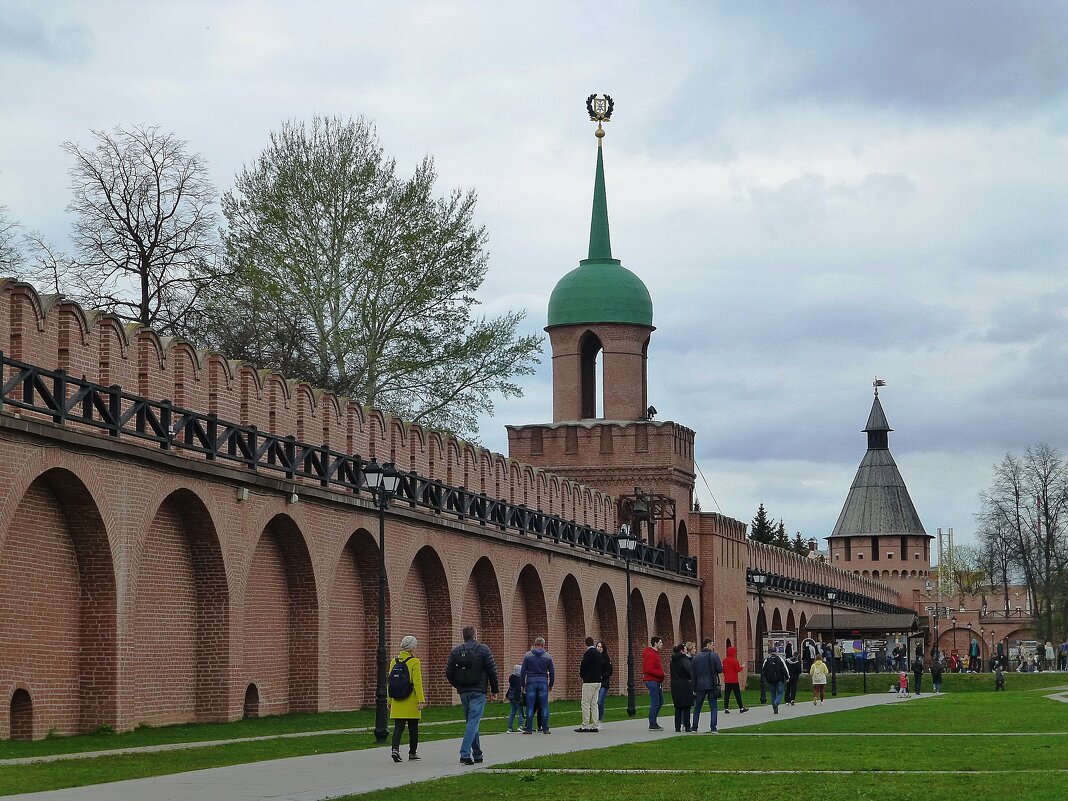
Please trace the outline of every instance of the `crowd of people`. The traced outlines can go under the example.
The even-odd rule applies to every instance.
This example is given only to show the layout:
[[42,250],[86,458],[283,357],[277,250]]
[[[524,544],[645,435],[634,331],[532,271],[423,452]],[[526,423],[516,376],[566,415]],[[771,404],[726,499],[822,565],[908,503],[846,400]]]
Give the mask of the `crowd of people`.
[[[692,641],[673,646],[667,673],[662,660],[663,638],[653,635],[641,654],[641,674],[649,695],[648,729],[660,731],[659,714],[664,702],[663,683],[670,674],[675,732],[700,732],[702,714],[707,703],[709,732],[718,732],[719,698],[723,698],[723,714],[730,714],[732,697],[738,714],[748,712],[742,697],[745,669],[734,646],[728,646],[726,658],[719,657],[712,639],[703,640],[700,651]],[[798,653],[791,644],[770,648],[759,668],[775,715],[782,705],[795,706],[801,674],[810,676],[813,705],[824,704],[829,677],[846,666],[856,671],[868,670],[880,660],[865,647],[844,656],[840,645],[806,640]],[[458,693],[465,718],[465,729],[459,752],[460,763],[470,766],[484,761],[478,730],[488,700],[496,701],[501,688],[496,663],[489,647],[477,640],[475,626],[463,628],[463,641],[451,650],[444,675]],[[509,676],[504,698],[509,703],[508,732],[551,734],[549,697],[557,678],[553,656],[546,650],[544,638],[538,637]],[[418,760],[419,719],[426,705],[421,664],[415,653],[419,642],[411,635],[402,638],[399,651],[390,664],[388,676],[389,716],[394,721],[391,758],[401,763],[400,744],[406,728],[409,734],[408,760]],[[925,674],[929,674],[933,693],[941,693],[943,673],[981,670],[979,641],[972,639],[963,655],[933,649],[929,660],[919,645],[910,660],[904,643],[896,642],[884,655],[886,672],[897,674],[890,690],[904,696],[922,693]],[[605,698],[611,687],[615,667],[602,641],[586,636],[578,671],[581,682],[581,721],[576,733],[599,733],[605,717]],[[1016,670],[1068,670],[1068,641],[1056,646],[1047,641],[1033,656],[1019,657]],[[1001,649],[992,657],[990,667],[995,676],[995,689],[1004,690],[1004,671],[1010,667],[1008,658]]]

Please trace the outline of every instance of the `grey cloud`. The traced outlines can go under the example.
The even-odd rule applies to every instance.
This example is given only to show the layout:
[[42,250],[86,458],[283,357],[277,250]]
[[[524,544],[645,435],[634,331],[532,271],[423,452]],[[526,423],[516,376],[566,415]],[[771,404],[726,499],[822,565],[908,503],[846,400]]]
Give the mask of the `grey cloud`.
[[990,0],[955,0],[937,3],[912,1],[891,3],[833,3],[798,6],[769,4],[763,15],[745,20],[768,53],[768,65],[757,91],[766,100],[791,103],[805,100],[927,110],[928,115],[971,114],[988,110],[1027,113],[1068,93],[1068,62],[1062,56],[1068,25],[1068,7],[1060,3],[1007,3]]
[[35,57],[58,62],[74,62],[84,60],[91,48],[92,37],[87,29],[79,25],[59,24],[48,24],[28,8],[10,10],[0,16],[0,50],[23,53]]

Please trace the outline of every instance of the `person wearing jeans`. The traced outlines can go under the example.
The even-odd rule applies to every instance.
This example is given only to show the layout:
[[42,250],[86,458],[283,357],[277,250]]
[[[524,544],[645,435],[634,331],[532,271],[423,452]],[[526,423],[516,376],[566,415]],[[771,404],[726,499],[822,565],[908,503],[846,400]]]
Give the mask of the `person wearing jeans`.
[[598,722],[603,724],[604,718],[604,705],[606,697],[611,685],[611,678],[614,670],[614,666],[608,653],[605,649],[602,640],[596,643],[597,650],[601,653],[602,661],[602,667],[601,684],[597,699],[598,717]]
[[711,717],[709,732],[718,732],[718,703],[720,675],[723,671],[722,661],[719,656],[714,650],[714,642],[710,639],[705,639],[701,651],[693,659],[695,700],[692,722],[692,729],[698,732],[701,709],[706,697],[708,700]]
[[476,640],[476,627],[467,625],[462,632],[464,641],[452,650],[446,668],[446,678],[458,692],[464,713],[466,725],[460,748],[460,764],[471,765],[484,761],[480,745],[479,728],[487,698],[487,682],[490,688],[490,700],[496,700],[499,688],[496,664],[489,648]]
[[524,734],[532,734],[536,709],[537,707],[542,733],[550,734],[548,695],[555,682],[555,670],[552,656],[544,649],[545,639],[539,636],[534,642],[532,649],[526,653],[521,664],[520,681],[526,687],[527,717]]
[[662,685],[665,675],[660,655],[664,640],[658,636],[653,636],[650,640],[650,645],[644,648],[642,658],[643,681],[645,682],[650,697],[649,722],[649,730],[663,730],[656,720],[663,703],[663,696]]

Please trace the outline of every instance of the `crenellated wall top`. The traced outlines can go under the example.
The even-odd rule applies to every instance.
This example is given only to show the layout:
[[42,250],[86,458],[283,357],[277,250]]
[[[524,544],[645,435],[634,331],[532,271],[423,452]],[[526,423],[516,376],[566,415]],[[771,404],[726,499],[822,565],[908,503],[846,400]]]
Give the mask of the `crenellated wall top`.
[[41,295],[33,285],[10,278],[0,278],[0,350],[11,358],[51,370],[60,370],[104,386],[120,385],[126,391],[270,432],[351,454],[395,463],[400,469],[576,521],[600,529],[615,530],[615,499],[610,495],[440,431],[425,428],[380,409],[366,407],[358,401],[213,351],[197,349],[185,339],[161,336],[153,330],[100,311],[88,311],[59,295]]

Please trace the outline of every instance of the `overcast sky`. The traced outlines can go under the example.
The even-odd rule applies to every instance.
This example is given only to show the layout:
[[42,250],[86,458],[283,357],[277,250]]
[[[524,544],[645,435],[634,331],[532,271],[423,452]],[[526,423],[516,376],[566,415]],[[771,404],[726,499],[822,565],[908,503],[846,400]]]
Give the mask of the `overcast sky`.
[[[612,94],[617,106],[604,145],[614,255],[646,281],[655,304],[649,394],[660,415],[696,429],[701,506],[749,522],[761,501],[789,530],[823,538],[832,529],[860,460],[875,375],[889,382],[881,397],[892,428],[891,448],[928,532],[952,525],[960,538],[971,534],[980,493],[1002,455],[1038,441],[1067,446],[1068,252],[1068,5],[1062,2],[726,3],[478,2],[0,2],[0,202],[15,219],[65,247],[69,228],[66,140],[88,144],[91,129],[147,123],[175,132],[208,160],[215,185],[225,192],[239,169],[257,157],[282,119],[363,115],[376,123],[383,145],[407,168],[431,153],[445,188],[474,188],[490,239],[491,267],[480,295],[488,314],[523,307],[530,331],[540,331],[553,284],[586,255],[596,145],[583,103],[592,92]],[[480,436],[493,449],[507,449],[503,425],[551,420],[548,343],[540,372],[525,382],[526,397],[502,402]]]

